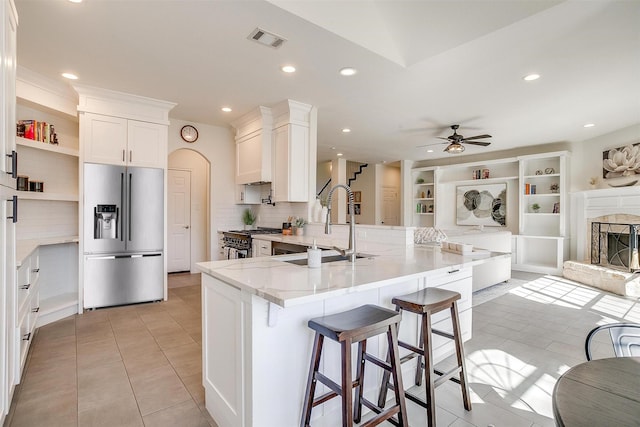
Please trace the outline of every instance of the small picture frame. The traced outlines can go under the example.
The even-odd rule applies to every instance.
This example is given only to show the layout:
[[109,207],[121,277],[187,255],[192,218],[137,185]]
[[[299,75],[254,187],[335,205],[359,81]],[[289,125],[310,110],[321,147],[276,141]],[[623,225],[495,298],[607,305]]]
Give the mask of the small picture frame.
[[553,205],[552,213],[560,213],[560,207],[559,202],[555,202]]
[[[361,215],[361,204],[357,203],[359,204],[354,204],[354,215]],[[351,214],[350,210],[350,206],[351,205],[347,204],[347,214],[349,215]]]
[[361,191],[355,191],[353,192],[354,198],[354,203],[361,203]]

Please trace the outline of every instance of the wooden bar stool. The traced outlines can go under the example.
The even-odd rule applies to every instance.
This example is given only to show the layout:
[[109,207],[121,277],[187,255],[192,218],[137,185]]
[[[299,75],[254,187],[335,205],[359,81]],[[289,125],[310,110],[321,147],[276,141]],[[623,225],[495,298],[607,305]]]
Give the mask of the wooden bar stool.
[[[412,394],[405,391],[406,398],[426,408],[429,426],[436,426],[435,399],[435,388],[449,380],[453,381],[461,385],[464,406],[465,410],[472,410],[467,381],[462,340],[457,306],[457,302],[461,297],[460,293],[437,288],[427,288],[420,291],[399,297],[395,297],[391,300],[399,314],[403,310],[420,315],[421,321],[419,348],[399,340],[398,345],[412,352],[401,358],[400,364],[417,357],[418,359],[415,380],[417,386],[422,385],[422,373],[424,369],[426,401]],[[432,333],[454,340],[457,357],[457,366],[445,373],[433,368],[433,361],[431,335]],[[453,334],[431,328],[431,316],[446,309],[450,309],[453,330]],[[385,371],[379,395],[378,406],[384,408],[388,388],[396,389],[403,386],[399,384],[395,385],[395,378],[393,385],[389,383],[389,376]],[[434,373],[439,376],[436,380]]]
[[[398,414],[397,425],[408,426],[405,400],[402,387],[402,380],[398,350],[397,332],[401,316],[398,312],[373,305],[365,305],[348,311],[313,319],[308,322],[308,326],[316,331],[301,420],[301,427],[309,426],[312,408],[337,396],[342,396],[342,426],[351,427],[354,421],[360,423],[363,404],[377,414],[374,418],[363,424],[363,426],[375,426],[387,420],[397,423],[390,418]],[[385,411],[363,397],[365,361],[369,361],[384,369],[387,378],[392,374],[394,383],[400,387],[395,392],[396,404]],[[341,344],[341,386],[318,371],[325,336]],[[366,352],[366,339],[380,334],[386,334],[390,351],[386,362]],[[356,379],[352,380],[352,364],[351,349],[352,343],[358,343],[357,368]],[[321,396],[314,398],[317,380],[332,390]],[[352,390],[356,388],[355,402],[352,402]]]

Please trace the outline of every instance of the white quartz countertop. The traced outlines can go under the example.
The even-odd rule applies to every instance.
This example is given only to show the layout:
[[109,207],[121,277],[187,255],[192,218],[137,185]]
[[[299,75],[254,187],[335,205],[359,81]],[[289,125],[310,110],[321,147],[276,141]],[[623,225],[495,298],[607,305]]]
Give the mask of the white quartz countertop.
[[[256,295],[282,307],[287,307],[384,286],[402,279],[408,280],[439,270],[446,272],[483,263],[492,258],[510,257],[510,254],[485,251],[469,256],[465,256],[441,251],[438,246],[388,245],[376,243],[358,242],[357,251],[373,256],[358,259],[353,263],[342,261],[325,263],[319,268],[310,268],[305,265],[297,265],[285,261],[306,258],[306,253],[287,255],[204,262],[196,264],[202,272],[220,280],[231,286]],[[314,238],[303,236],[261,235],[264,240],[285,241],[289,243],[309,245]],[[316,238],[319,246],[345,245],[343,239],[336,240]],[[336,255],[336,250],[323,251],[323,256]]]

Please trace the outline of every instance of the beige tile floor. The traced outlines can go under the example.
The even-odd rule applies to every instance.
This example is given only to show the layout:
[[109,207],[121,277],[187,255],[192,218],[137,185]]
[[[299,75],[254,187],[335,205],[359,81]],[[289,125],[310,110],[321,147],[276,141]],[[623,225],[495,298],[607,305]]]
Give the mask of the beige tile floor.
[[[59,321],[41,328],[36,335],[21,387],[17,394],[6,426],[216,426],[204,408],[204,392],[201,385],[200,328],[200,296],[199,275],[172,275],[168,302],[98,310]],[[450,382],[436,390],[438,426],[468,427],[477,426],[533,427],[553,425],[551,394],[557,378],[570,367],[585,360],[583,346],[586,333],[597,324],[626,320],[640,323],[640,305],[637,300],[612,295],[553,276],[528,275],[514,272],[514,279],[500,291],[490,290],[491,298],[474,298],[473,337],[465,346],[473,409],[469,413],[463,409],[458,386]],[[426,426],[425,410],[410,402],[408,410],[411,426]],[[604,336],[596,341],[595,351],[598,356],[610,355],[610,344]],[[450,359],[440,364],[445,370]]]
[[200,275],[178,274],[169,277],[169,300],[165,302],[135,305],[90,311],[45,326],[39,329],[34,340],[21,385],[17,391],[6,425],[11,427],[36,426],[217,426],[204,408],[204,390],[201,384],[201,320]]

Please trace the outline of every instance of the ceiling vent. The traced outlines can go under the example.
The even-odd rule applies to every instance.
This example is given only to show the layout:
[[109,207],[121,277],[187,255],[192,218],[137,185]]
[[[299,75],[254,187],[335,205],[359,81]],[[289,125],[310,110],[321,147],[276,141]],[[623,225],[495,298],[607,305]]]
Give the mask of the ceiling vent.
[[282,37],[275,34],[259,28],[256,28],[247,38],[266,46],[274,48],[278,48],[287,40]]

